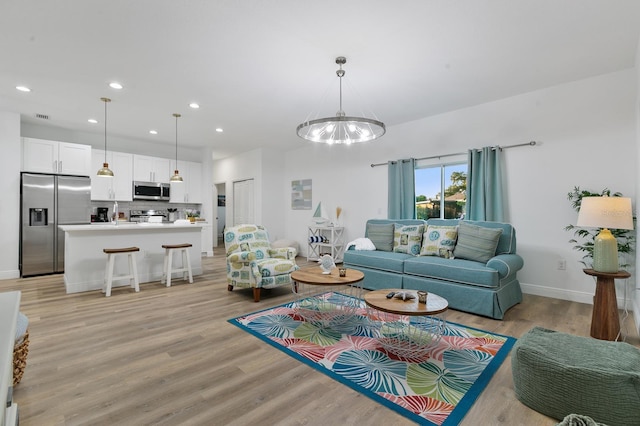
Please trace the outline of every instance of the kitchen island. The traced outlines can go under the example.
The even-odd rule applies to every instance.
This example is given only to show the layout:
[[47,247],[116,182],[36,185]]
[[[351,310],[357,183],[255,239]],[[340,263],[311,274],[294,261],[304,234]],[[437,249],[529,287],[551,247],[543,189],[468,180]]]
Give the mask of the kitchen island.
[[[202,226],[196,223],[192,224],[146,223],[135,223],[71,225],[59,225],[60,229],[65,232],[65,254],[64,281],[67,294],[101,289],[103,285],[107,256],[103,253],[103,249],[135,246],[140,248],[137,258],[137,266],[140,283],[160,281],[162,277],[164,257],[163,244],[176,244],[189,243],[193,245],[189,250],[193,275],[202,275],[201,248],[201,238]],[[128,265],[125,259],[117,259],[114,275],[128,274]],[[114,286],[129,286],[129,280],[114,281]]]

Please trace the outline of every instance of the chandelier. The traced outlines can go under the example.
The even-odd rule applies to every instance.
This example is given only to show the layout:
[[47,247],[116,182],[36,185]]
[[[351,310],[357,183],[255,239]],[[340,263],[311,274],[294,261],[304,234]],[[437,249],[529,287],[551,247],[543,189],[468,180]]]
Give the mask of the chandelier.
[[342,67],[346,62],[346,58],[341,56],[334,61],[341,67],[336,71],[340,84],[340,88],[339,109],[335,116],[304,121],[297,128],[297,135],[302,138],[314,142],[321,142],[329,144],[348,144],[360,142],[367,142],[383,136],[387,130],[384,123],[375,119],[360,117],[347,116],[343,110],[342,105],[342,82],[345,72]]

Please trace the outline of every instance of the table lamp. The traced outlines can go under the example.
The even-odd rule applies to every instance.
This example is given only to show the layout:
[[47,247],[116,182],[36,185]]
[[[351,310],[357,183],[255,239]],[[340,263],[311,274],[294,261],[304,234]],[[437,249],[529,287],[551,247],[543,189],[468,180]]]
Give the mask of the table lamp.
[[600,232],[594,239],[593,262],[593,269],[598,272],[615,273],[619,271],[617,241],[609,229],[620,229],[633,230],[633,220],[631,198],[620,197],[594,196],[594,197],[582,197],[577,224],[580,227],[589,227],[602,228]]

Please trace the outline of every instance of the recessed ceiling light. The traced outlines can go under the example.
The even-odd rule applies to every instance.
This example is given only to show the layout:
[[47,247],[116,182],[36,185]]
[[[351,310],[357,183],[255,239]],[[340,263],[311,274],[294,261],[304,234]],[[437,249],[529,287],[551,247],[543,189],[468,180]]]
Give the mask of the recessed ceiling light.
[[31,90],[31,89],[25,86],[16,86],[16,89],[23,92],[30,92]]
[[88,119],[88,122],[92,124],[96,124],[99,122],[95,119],[91,118],[92,119]]
[[109,83],[109,86],[114,89],[123,89],[123,87],[120,83],[116,82],[113,82]]
[[156,135],[159,133],[155,130],[149,130],[149,133],[155,135]]
[[192,103],[190,103],[189,106],[194,109],[196,109],[200,108],[199,104],[198,104],[194,102]]
[[221,128],[216,128],[215,131],[221,133],[223,132],[223,129]]

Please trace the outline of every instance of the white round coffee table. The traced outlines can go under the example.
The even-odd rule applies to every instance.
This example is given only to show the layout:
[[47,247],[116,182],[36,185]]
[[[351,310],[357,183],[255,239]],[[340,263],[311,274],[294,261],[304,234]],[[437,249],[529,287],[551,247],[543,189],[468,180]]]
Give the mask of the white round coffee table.
[[334,268],[330,274],[324,274],[319,266],[300,269],[291,273],[291,277],[293,281],[292,290],[297,295],[296,306],[298,313],[308,322],[320,322],[327,326],[334,326],[343,324],[350,320],[360,307],[362,288],[359,283],[363,280],[364,274],[360,271],[353,269],[347,269],[344,277],[339,276],[339,268]]
[[[391,353],[405,358],[426,356],[433,347],[437,346],[440,341],[446,325],[445,314],[448,308],[447,300],[433,293],[427,293],[427,304],[419,303],[416,290],[388,289],[366,292],[364,298],[368,311],[368,315],[374,327],[379,332],[379,341],[382,347]],[[394,297],[388,298],[389,293],[405,292],[413,294],[416,298],[407,300],[398,299]]]

